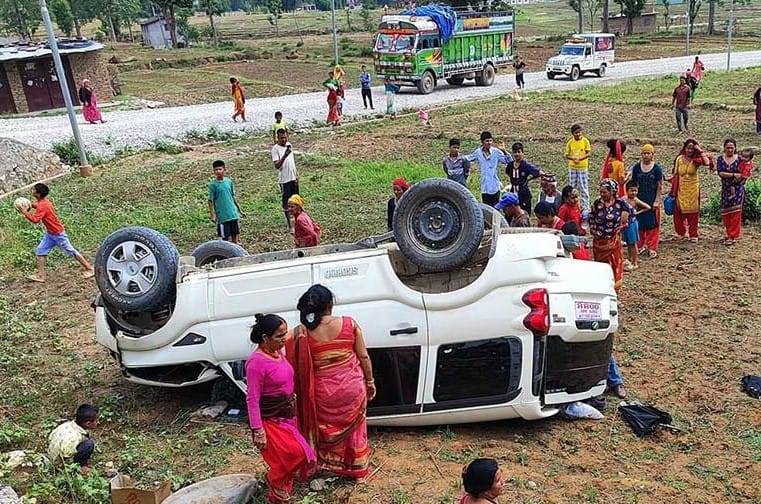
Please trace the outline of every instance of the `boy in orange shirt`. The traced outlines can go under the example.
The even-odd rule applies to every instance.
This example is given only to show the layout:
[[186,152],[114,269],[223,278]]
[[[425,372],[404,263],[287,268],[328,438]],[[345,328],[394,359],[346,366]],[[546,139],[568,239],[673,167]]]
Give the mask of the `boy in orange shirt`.
[[49,187],[39,182],[32,188],[32,195],[36,201],[31,205],[35,210],[34,214],[27,209],[19,208],[18,211],[29,221],[35,224],[41,221],[46,231],[36,250],[37,262],[37,274],[28,277],[31,281],[42,283],[46,282],[46,273],[45,268],[47,255],[56,247],[60,248],[67,256],[73,257],[81,264],[85,271],[84,278],[90,278],[94,276],[94,270],[92,265],[72,246],[51,202],[47,198],[49,191]]
[[745,148],[740,153],[740,162],[739,167],[742,178],[746,179],[750,178],[751,175],[754,168],[753,158],[754,156],[754,150],[751,148]]

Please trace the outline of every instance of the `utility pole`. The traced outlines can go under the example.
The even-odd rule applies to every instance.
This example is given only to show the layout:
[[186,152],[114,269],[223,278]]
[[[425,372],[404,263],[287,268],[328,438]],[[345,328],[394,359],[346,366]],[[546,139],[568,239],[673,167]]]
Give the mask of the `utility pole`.
[[92,175],[92,169],[88,161],[75,114],[65,72],[60,55],[56,39],[54,34],[51,20],[45,0],[39,0],[40,7],[48,38],[48,44],[51,50],[55,66],[58,79],[61,89],[75,141],[79,149],[80,165],[80,175],[86,177]]
[[583,0],[578,0],[578,9],[579,9],[578,14],[579,30],[579,34],[584,33],[583,16]]
[[336,7],[335,0],[331,0],[331,7],[332,27],[333,33],[334,53],[335,65],[339,65],[339,53],[337,36],[336,17],[336,10],[335,12]]
[[688,11],[685,15],[687,16],[687,23],[686,44],[686,55],[689,56],[690,54],[690,44],[691,26],[690,5],[691,1],[689,2],[688,3]]
[[731,70],[731,58],[732,38],[732,34],[734,26],[734,10],[735,0],[730,0],[730,14],[728,24],[728,35],[727,58],[727,71]]

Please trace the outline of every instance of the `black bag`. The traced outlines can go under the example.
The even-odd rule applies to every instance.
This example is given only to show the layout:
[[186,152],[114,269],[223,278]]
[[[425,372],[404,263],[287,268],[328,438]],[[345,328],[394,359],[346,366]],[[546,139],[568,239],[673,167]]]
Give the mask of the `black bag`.
[[645,405],[630,404],[619,406],[619,411],[623,418],[632,429],[637,437],[642,437],[653,432],[658,425],[669,425],[672,421],[672,417],[667,413],[654,407]]
[[741,379],[742,389],[745,392],[750,396],[757,399],[761,398],[761,377],[753,375],[747,375]]

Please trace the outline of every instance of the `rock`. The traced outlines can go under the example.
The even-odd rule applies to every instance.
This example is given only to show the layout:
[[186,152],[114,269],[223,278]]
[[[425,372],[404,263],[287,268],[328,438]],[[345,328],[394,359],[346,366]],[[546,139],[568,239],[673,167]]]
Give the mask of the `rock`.
[[56,175],[69,172],[71,168],[61,163],[57,155],[30,146],[7,138],[0,138],[0,188],[1,195]]
[[221,414],[227,409],[228,405],[227,401],[220,401],[214,404],[214,405],[202,408],[193,413],[193,416],[197,417],[206,418],[212,419],[217,417]]
[[538,486],[537,483],[531,480],[530,479],[527,483],[527,486],[529,489],[536,490]]
[[320,492],[324,490],[326,485],[326,483],[324,479],[320,478],[315,478],[317,479],[313,479],[309,484],[309,487],[311,491],[316,492]]
[[245,504],[249,502],[258,488],[258,483],[255,476],[246,474],[234,474],[207,479],[181,489],[164,500],[162,504]]
[[19,467],[24,463],[26,459],[26,453],[22,450],[15,450],[3,454],[2,458],[4,461],[3,465],[6,469],[11,470],[15,469]]
[[22,504],[21,500],[16,493],[10,486],[0,485],[0,504]]

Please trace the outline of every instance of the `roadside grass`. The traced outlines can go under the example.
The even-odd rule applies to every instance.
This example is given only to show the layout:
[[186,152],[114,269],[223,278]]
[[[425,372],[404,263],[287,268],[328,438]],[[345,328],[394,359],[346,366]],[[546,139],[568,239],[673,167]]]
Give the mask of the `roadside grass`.
[[[745,240],[730,252],[711,244],[666,246],[655,262],[644,260],[640,271],[626,275],[622,307],[623,326],[614,344],[632,397],[669,410],[682,432],[638,440],[610,406],[604,422],[505,422],[422,429],[371,429],[377,476],[366,485],[352,486],[340,480],[318,495],[299,489],[301,502],[450,502],[459,492],[461,466],[475,456],[497,457],[507,475],[507,495],[523,502],[627,502],[710,501],[753,502],[758,469],[747,470],[747,462],[761,460],[758,418],[753,401],[740,394],[736,382],[755,362],[752,344],[761,314],[761,300],[755,291],[761,273],[746,266],[759,258],[753,241],[761,237],[757,226],[747,226]],[[98,443],[93,480],[74,483],[41,467],[0,473],[0,478],[43,503],[88,502],[74,492],[99,491],[106,462],[146,483],[169,478],[175,488],[208,476],[235,471],[262,473],[264,469],[244,425],[204,424],[190,421],[190,413],[210,395],[208,389],[163,390],[127,384],[106,352],[91,341],[93,331],[89,304],[96,289],[75,276],[75,265],[56,252],[50,259],[51,284],[41,289],[22,280],[34,267],[33,251],[42,232],[23,221],[8,201],[0,202],[0,408],[0,450],[25,449],[44,454],[47,433],[82,401],[99,403],[103,420],[94,435]],[[349,242],[385,230],[385,201],[391,196],[390,180],[402,175],[412,182],[441,175],[440,161],[451,135],[462,138],[464,153],[475,147],[478,132],[489,127],[501,141],[524,140],[529,158],[558,174],[561,186],[566,176],[561,154],[570,123],[581,119],[594,145],[591,173],[593,188],[604,156],[602,144],[614,133],[632,143],[626,159],[636,158],[638,138],[655,139],[659,158],[667,164],[683,138],[675,137],[669,111],[645,104],[591,103],[543,92],[516,103],[504,98],[432,111],[435,128],[421,129],[413,117],[351,125],[327,135],[325,129],[300,133],[293,138],[307,211],[323,226],[325,242]],[[146,225],[167,234],[184,254],[215,235],[206,210],[206,187],[213,159],[224,158],[247,218],[242,221],[244,246],[253,253],[290,247],[268,148],[268,136],[227,139],[207,150],[171,154],[149,150],[107,163],[86,180],[72,175],[52,184],[51,196],[74,244],[90,258],[107,234],[125,225]],[[714,148],[731,131],[743,145],[754,140],[750,112],[697,110],[696,135]],[[725,96],[740,92],[745,82],[730,75]],[[719,188],[714,176],[701,176],[707,198]],[[708,225],[700,231],[713,238],[720,232]],[[478,180],[474,175],[469,188],[478,194]],[[199,142],[215,133],[195,132]]]

